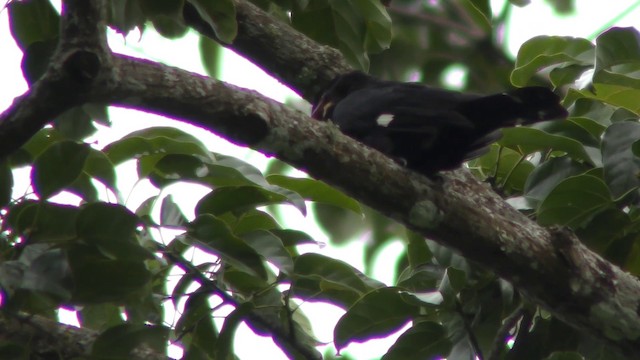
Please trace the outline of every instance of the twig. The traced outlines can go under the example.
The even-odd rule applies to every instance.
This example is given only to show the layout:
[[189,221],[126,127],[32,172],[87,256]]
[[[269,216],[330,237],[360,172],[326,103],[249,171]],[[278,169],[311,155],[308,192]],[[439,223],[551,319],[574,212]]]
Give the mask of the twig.
[[483,354],[476,337],[472,330],[471,325],[466,318],[461,305],[457,299],[455,302],[456,310],[461,317],[465,331],[467,332],[468,339],[471,346],[478,360],[483,360],[484,358]]
[[[201,285],[206,290],[210,291],[220,297],[224,303],[231,304],[236,308],[242,304],[225,291],[219,288],[215,281],[209,279],[192,264],[180,255],[172,252],[162,245],[157,244],[166,259],[193,277],[195,281]],[[287,329],[266,319],[260,315],[254,312],[249,312],[245,320],[267,329],[275,339],[287,344],[293,349],[301,354],[306,359],[318,359],[318,355],[314,348],[310,348],[296,342],[293,331]]]
[[[504,319],[502,325],[496,334],[494,342],[491,351],[487,360],[499,360],[501,357],[505,342],[511,331],[517,324],[528,312],[521,303],[508,317]],[[528,332],[528,325],[527,330]]]

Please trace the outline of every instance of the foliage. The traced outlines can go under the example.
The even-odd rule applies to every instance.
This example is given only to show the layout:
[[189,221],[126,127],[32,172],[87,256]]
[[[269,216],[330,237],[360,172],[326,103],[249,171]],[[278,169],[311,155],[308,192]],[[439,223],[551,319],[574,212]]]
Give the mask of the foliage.
[[[275,162],[266,175],[244,161],[212,152],[195,137],[174,128],[153,128],[137,131],[100,149],[82,140],[95,130],[93,122],[109,124],[104,105],[94,103],[63,114],[0,166],[0,203],[3,207],[0,276],[4,310],[53,317],[59,307],[77,307],[81,325],[102,332],[91,351],[95,357],[125,358],[142,342],[161,352],[169,339],[178,341],[188,359],[235,358],[233,350],[234,329],[250,310],[296,334],[297,341],[316,345],[308,320],[293,300],[329,302],[345,310],[333,333],[338,352],[352,343],[386,336],[408,325],[383,359],[468,359],[497,350],[501,359],[581,359],[613,359],[606,346],[590,339],[525,301],[508,283],[441,246],[421,238],[319,181],[288,175],[287,167]],[[256,4],[318,41],[339,48],[354,65],[388,77],[402,78],[417,69],[425,82],[441,85],[442,74],[452,65],[463,64],[470,74],[465,88],[480,92],[548,82],[565,94],[564,104],[570,111],[569,120],[507,130],[489,154],[468,164],[473,172],[543,225],[565,225],[575,230],[587,245],[627,271],[640,275],[640,226],[639,213],[640,125],[638,121],[640,90],[640,33],[630,28],[611,28],[592,42],[587,39],[539,36],[523,45],[514,64],[503,53],[493,34],[506,20],[510,3],[496,16],[487,1],[430,2],[397,0],[389,10],[376,0],[341,1],[255,0]],[[221,41],[232,42],[236,32],[234,1],[189,0],[139,1],[111,0],[110,26],[122,33],[151,25],[169,39],[181,36],[188,30],[181,20],[181,8],[188,2],[212,25]],[[10,3],[11,32],[24,53],[23,73],[31,84],[41,75],[58,37],[58,15],[47,0]],[[299,252],[298,245],[316,242],[304,232],[283,228],[276,208],[285,204],[304,214],[312,214],[336,244],[367,235],[366,274],[346,263],[316,254]],[[118,164],[134,161],[139,179],[147,179],[160,191],[136,209],[127,209],[116,180]],[[398,263],[395,284],[384,284],[368,276],[375,256],[386,243],[401,238],[407,250]],[[177,182],[196,183],[209,189],[190,217],[162,190]],[[30,166],[32,193],[14,199],[13,169]],[[163,321],[166,298],[182,309],[171,329]],[[211,255],[211,262],[194,264],[184,258],[193,247]],[[202,57],[212,73],[217,61],[206,38],[202,40]],[[61,205],[55,199],[59,193],[72,194],[82,200],[77,205]],[[222,313],[219,303],[236,304],[221,326],[212,319]],[[173,290],[165,287],[175,265],[184,271]],[[167,240],[158,235],[161,229],[177,230],[179,235]],[[571,1],[554,1],[557,10],[567,11]],[[107,202],[99,192],[105,187],[115,201]],[[295,350],[278,341],[284,351],[294,357]],[[269,329],[253,327],[257,334],[267,334]],[[449,41],[454,34],[463,40]],[[430,22],[436,16],[445,22]],[[527,1],[510,1],[517,6]]]

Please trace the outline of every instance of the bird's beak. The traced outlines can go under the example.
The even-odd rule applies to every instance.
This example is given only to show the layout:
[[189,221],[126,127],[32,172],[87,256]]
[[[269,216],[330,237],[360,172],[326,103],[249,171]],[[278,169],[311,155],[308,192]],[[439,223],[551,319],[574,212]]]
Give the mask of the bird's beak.
[[328,101],[324,99],[320,99],[320,101],[313,107],[311,117],[317,120],[327,120],[327,115],[329,111],[334,105],[333,101]]

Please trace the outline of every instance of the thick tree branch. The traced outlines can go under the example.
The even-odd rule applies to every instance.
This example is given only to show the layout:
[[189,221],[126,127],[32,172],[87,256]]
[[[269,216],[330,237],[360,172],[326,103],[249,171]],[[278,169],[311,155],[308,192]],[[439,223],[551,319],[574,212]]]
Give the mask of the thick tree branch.
[[[25,349],[30,349],[30,352],[26,358],[33,359],[70,359],[87,358],[91,356],[92,345],[98,337],[99,332],[86,328],[80,328],[61,324],[55,321],[39,316],[19,316],[3,314],[0,318],[0,338],[4,342],[22,345]],[[128,358],[135,360],[171,360],[166,355],[155,353],[144,345],[130,353]]]
[[542,305],[568,324],[612,343],[627,352],[640,352],[640,317],[634,309],[640,308],[640,281],[607,262],[583,246],[571,232],[542,228],[507,204],[486,185],[475,180],[468,171],[462,170],[446,173],[442,184],[433,183],[421,175],[401,167],[383,155],[344,136],[333,125],[311,121],[306,115],[254,93],[178,69],[120,56],[115,66],[126,76],[114,93],[112,103],[182,119],[211,130],[232,141],[278,157],[343,190],[355,198],[423,235],[455,249],[468,258],[483,264],[511,282],[537,303]]
[[107,44],[105,29],[106,10],[101,2],[88,2],[80,0],[64,1],[61,15],[60,40],[46,72],[27,92],[16,100],[12,106],[0,114],[0,159],[16,150],[44,126],[65,111],[92,100],[97,100],[98,92],[107,89],[109,81],[113,79],[110,63],[111,57]]
[[[336,49],[321,45],[298,32],[286,24],[270,16],[253,4],[245,0],[234,0],[237,14],[238,33],[232,44],[222,44],[245,57],[277,79],[290,86],[304,98],[310,101],[337,75],[351,69],[342,55]],[[197,30],[203,35],[219,41],[210,25],[203,20],[192,5],[186,2],[183,14],[187,24]]]

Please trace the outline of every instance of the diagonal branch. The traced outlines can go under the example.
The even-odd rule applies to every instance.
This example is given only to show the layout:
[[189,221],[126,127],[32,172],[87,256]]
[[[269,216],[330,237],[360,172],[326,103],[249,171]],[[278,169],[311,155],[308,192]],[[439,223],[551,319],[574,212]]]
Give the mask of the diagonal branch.
[[342,190],[356,199],[425,236],[457,250],[466,257],[482,264],[511,282],[533,300],[567,323],[613,344],[626,352],[637,353],[640,349],[640,316],[633,309],[640,308],[640,281],[584,247],[571,232],[542,228],[507,204],[485,184],[478,182],[468,171],[462,170],[446,173],[442,184],[434,183],[416,173],[403,168],[385,156],[346,137],[332,125],[313,121],[306,115],[254,93],[178,69],[118,55],[116,66],[125,75],[113,95],[112,103],[184,120],[213,131],[234,142],[277,157]]
[[[282,82],[288,85],[306,99],[310,101],[325,87],[327,83],[337,75],[349,71],[350,67],[344,58],[337,50],[330,47],[321,45],[300,33],[287,24],[272,17],[247,0],[234,0],[237,15],[238,33],[232,44],[222,44],[237,52]],[[219,42],[211,26],[202,19],[195,8],[189,2],[185,2],[183,15],[187,24],[202,34]]]

